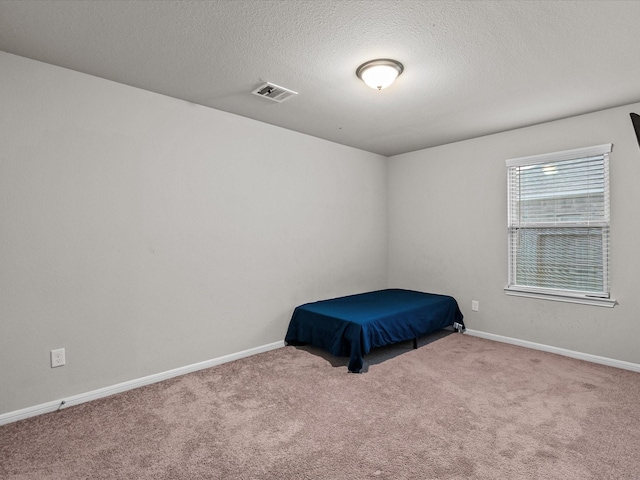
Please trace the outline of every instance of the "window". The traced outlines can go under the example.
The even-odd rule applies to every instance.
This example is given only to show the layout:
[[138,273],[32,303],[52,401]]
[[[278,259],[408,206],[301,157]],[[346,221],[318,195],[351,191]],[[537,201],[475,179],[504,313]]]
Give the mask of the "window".
[[508,182],[508,232],[509,268],[507,294],[535,297],[613,307],[616,301],[609,298],[609,154],[613,145],[608,144],[566,151],[507,160]]

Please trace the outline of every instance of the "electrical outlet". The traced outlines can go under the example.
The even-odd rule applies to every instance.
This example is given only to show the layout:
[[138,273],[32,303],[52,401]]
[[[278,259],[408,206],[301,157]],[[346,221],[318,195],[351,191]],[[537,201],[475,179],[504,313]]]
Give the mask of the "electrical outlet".
[[51,353],[51,366],[52,368],[61,366],[65,365],[65,350],[66,349],[62,348],[60,349],[52,350]]
[[472,311],[476,311],[476,313],[479,309],[479,302],[476,300],[472,300]]

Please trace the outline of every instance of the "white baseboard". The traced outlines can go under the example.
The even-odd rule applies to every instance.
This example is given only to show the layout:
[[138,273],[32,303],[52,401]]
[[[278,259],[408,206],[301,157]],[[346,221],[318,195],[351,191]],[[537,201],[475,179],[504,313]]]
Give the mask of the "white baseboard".
[[111,395],[165,380],[178,376],[219,365],[236,360],[279,348],[284,347],[284,341],[279,341],[253,348],[213,359],[155,374],[117,384],[92,391],[53,401],[0,415],[0,425],[11,423],[19,420],[69,407]]
[[499,335],[484,332],[475,330],[471,330],[467,328],[464,332],[469,335],[491,340],[543,351],[600,364],[636,372],[640,372],[640,364],[633,363],[594,355],[551,346]]

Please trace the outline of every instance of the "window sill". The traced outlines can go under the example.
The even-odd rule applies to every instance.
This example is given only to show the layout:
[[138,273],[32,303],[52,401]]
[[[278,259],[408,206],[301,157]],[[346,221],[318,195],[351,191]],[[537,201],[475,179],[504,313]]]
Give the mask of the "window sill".
[[504,290],[507,295],[534,298],[555,301],[573,303],[596,306],[612,308],[618,303],[615,299],[594,297],[576,296],[567,296],[556,294],[542,293],[506,288]]

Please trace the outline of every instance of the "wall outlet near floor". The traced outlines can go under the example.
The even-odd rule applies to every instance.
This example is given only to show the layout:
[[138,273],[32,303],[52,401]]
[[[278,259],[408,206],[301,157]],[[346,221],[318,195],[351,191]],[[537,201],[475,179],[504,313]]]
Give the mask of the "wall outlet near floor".
[[66,349],[62,348],[60,349],[52,350],[51,353],[51,366],[52,368],[61,366],[65,365],[65,350]]
[[472,310],[477,312],[479,309],[479,302],[476,300],[472,300],[472,307],[471,305]]

